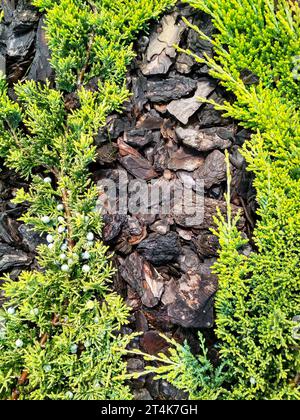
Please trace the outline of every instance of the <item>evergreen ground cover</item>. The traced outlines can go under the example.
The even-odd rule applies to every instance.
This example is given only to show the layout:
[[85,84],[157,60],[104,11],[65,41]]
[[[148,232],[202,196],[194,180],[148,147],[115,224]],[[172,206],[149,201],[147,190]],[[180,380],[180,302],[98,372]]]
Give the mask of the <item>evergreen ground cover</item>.
[[[254,234],[257,251],[246,257],[240,251],[245,242],[237,228],[237,218],[232,219],[230,200],[230,187],[227,195],[228,218],[219,217],[216,221],[218,228],[215,232],[219,237],[221,248],[218,261],[214,269],[219,279],[219,291],[216,298],[216,331],[221,362],[218,368],[213,367],[207,356],[207,351],[201,337],[203,354],[198,358],[194,357],[186,344],[183,348],[176,343],[170,358],[161,354],[163,366],[156,369],[157,376],[166,378],[180,388],[190,393],[191,399],[213,399],[280,400],[289,399],[300,400],[299,385],[300,355],[299,349],[300,277],[299,261],[300,229],[299,219],[300,199],[300,133],[299,112],[300,84],[294,61],[299,56],[300,8],[297,2],[265,0],[191,0],[190,5],[210,15],[216,28],[212,41],[215,52],[214,59],[196,57],[192,51],[188,52],[199,62],[210,66],[212,75],[229,91],[235,94],[235,102],[221,105],[214,104],[217,109],[253,131],[252,139],[244,145],[242,152],[248,164],[248,170],[255,174],[259,219]],[[210,40],[198,28],[194,27],[202,39]]]
[[[5,163],[31,182],[29,191],[19,190],[14,203],[28,202],[29,210],[21,219],[36,231],[46,236],[47,244],[39,247],[39,271],[23,272],[16,283],[5,275],[3,289],[6,302],[1,310],[0,335],[0,395],[2,399],[76,399],[130,399],[132,394],[122,379],[127,367],[121,358],[131,337],[120,335],[121,326],[126,325],[129,311],[120,297],[112,292],[109,282],[114,270],[107,249],[101,241],[102,216],[95,209],[99,192],[90,179],[88,166],[95,158],[94,137],[110,112],[120,110],[128,94],[125,84],[126,67],[133,56],[131,43],[135,35],[151,18],[156,17],[172,2],[163,0],[97,1],[93,2],[76,0],[38,1],[33,3],[46,13],[47,36],[52,54],[51,63],[56,73],[56,89],[30,81],[14,85],[17,101],[10,100],[5,79],[1,75],[0,88],[0,155],[5,159]],[[76,90],[79,106],[69,112],[65,108],[64,93]],[[88,82],[97,76],[94,89],[87,87]]]
[[[128,321],[129,311],[120,297],[113,293],[109,283],[113,270],[108,250],[101,241],[102,218],[95,210],[98,193],[89,176],[89,165],[95,158],[93,139],[109,113],[120,110],[128,94],[124,81],[127,67],[133,57],[132,40],[151,18],[156,17],[174,2],[165,0],[119,0],[115,1],[35,0],[34,4],[46,14],[47,35],[51,53],[51,63],[56,75],[56,87],[30,81],[13,86],[17,100],[11,100],[4,76],[0,82],[0,154],[8,166],[30,181],[30,191],[19,190],[14,203],[28,202],[29,208],[22,220],[45,236],[47,244],[39,247],[39,270],[22,273],[17,282],[5,275],[3,289],[6,301],[0,314],[0,398],[5,399],[132,399],[129,388],[125,385],[126,367],[123,357],[131,337],[122,335],[121,329]],[[219,217],[216,221],[221,250],[215,269],[220,285],[216,300],[216,331],[220,365],[214,367],[209,359],[204,340],[200,334],[201,356],[195,356],[187,345],[182,346],[171,340],[170,353],[146,359],[159,361],[160,367],[147,369],[189,393],[191,399],[299,399],[300,354],[299,349],[300,284],[299,269],[300,224],[299,219],[300,145],[299,102],[300,84],[298,75],[300,8],[297,2],[285,0],[189,0],[190,5],[212,17],[216,30],[212,40],[216,57],[197,57],[189,50],[196,60],[210,66],[212,75],[229,91],[235,95],[235,101],[215,107],[253,132],[251,140],[244,145],[242,153],[255,177],[259,218],[254,234],[256,250],[248,257],[240,253],[245,241],[237,229],[238,218],[232,219],[230,199],[230,174],[228,161],[228,218]],[[79,106],[71,111],[65,109],[64,95],[75,91]],[[209,40],[198,28],[194,27],[200,37]]]

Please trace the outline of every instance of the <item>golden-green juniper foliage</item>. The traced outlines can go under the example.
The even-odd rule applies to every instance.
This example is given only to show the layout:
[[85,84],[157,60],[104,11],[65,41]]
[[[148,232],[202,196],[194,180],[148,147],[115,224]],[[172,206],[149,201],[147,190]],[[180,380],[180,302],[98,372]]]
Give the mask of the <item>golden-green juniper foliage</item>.
[[[110,291],[109,281],[114,271],[106,248],[101,241],[102,216],[95,210],[98,192],[89,177],[88,166],[95,158],[93,139],[111,111],[119,109],[128,95],[124,81],[126,66],[132,56],[131,42],[134,34],[149,19],[158,15],[172,1],[160,0],[98,1],[39,1],[34,3],[47,12],[47,34],[52,52],[52,63],[57,75],[58,88],[70,91],[78,85],[77,94],[80,106],[70,112],[66,111],[63,93],[51,88],[48,83],[40,85],[32,81],[15,85],[16,103],[10,99],[4,77],[0,77],[0,153],[7,165],[32,181],[29,191],[20,190],[15,199],[15,203],[28,202],[29,210],[21,219],[46,237],[47,243],[38,247],[40,271],[22,272],[17,282],[5,275],[3,287],[6,302],[0,312],[0,398],[5,399],[125,399],[132,397],[122,378],[127,368],[121,358],[131,337],[120,335],[120,328],[128,322],[128,309],[119,297]],[[84,89],[84,85],[95,76],[99,77],[97,90]]]
[[[186,347],[177,349],[170,360],[168,374],[158,367],[157,372],[185,391],[191,391],[190,396],[195,399],[214,398],[218,399],[300,399],[299,381],[300,363],[299,322],[300,316],[300,267],[299,263],[300,235],[300,114],[299,110],[300,82],[293,70],[295,59],[300,53],[300,8],[297,2],[265,0],[190,0],[191,5],[211,15],[217,31],[213,38],[215,58],[195,58],[200,62],[206,62],[211,68],[211,74],[218,79],[224,87],[235,94],[236,102],[214,105],[228,116],[237,119],[244,126],[254,131],[252,139],[244,145],[242,152],[248,162],[248,169],[256,175],[254,184],[257,191],[258,213],[259,218],[254,234],[257,251],[246,257],[239,251],[245,243],[237,229],[237,220],[231,220],[230,201],[228,197],[228,220],[221,217],[217,220],[221,251],[215,269],[221,286],[216,299],[216,331],[223,370],[225,377],[222,388],[218,388],[214,394],[207,393],[207,387],[199,365]],[[194,361],[195,376],[200,378],[196,387],[194,378],[190,374],[191,357]],[[246,70],[256,84],[249,85],[249,81],[244,79]],[[203,38],[208,39],[198,28],[194,28]]]

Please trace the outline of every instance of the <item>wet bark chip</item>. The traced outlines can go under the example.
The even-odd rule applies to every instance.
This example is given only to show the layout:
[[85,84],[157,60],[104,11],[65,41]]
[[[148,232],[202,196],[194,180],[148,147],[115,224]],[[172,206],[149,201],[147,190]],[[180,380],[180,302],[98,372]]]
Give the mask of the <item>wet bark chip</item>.
[[0,272],[3,272],[16,267],[28,266],[31,263],[32,259],[24,252],[20,250],[14,248],[6,244],[2,243],[0,243]]

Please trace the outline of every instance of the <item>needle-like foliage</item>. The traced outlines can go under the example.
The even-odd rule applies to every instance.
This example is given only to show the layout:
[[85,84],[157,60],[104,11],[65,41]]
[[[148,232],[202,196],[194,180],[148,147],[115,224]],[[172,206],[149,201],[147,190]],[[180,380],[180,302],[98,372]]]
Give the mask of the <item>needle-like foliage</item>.
[[[51,399],[55,400],[66,399],[130,399],[132,394],[124,382],[126,367],[122,357],[131,337],[122,335],[120,330],[128,322],[129,312],[122,299],[111,291],[110,282],[114,270],[108,250],[101,241],[102,219],[96,208],[99,192],[90,179],[88,167],[95,158],[94,138],[110,112],[119,110],[128,95],[125,85],[126,66],[132,57],[131,42],[135,33],[151,18],[162,12],[173,1],[159,0],[95,1],[62,0],[58,1],[38,1],[34,3],[46,12],[47,35],[52,53],[51,63],[56,73],[58,90],[51,88],[49,83],[41,84],[30,81],[13,86],[17,101],[10,99],[4,76],[0,77],[0,154],[7,166],[14,169],[30,181],[29,191],[19,190],[14,203],[27,203],[28,209],[22,220],[45,237],[45,243],[38,248],[38,270],[21,273],[17,282],[5,275],[3,286],[5,303],[0,312],[0,399]],[[68,112],[63,91],[75,91],[78,103],[74,109]],[[95,77],[93,88],[85,85]]]
[[[210,65],[212,75],[217,78],[226,89],[234,93],[236,98],[234,102],[215,106],[227,116],[234,118],[244,126],[253,130],[253,138],[244,145],[242,152],[248,164],[248,169],[256,175],[254,184],[257,192],[258,212],[259,219],[254,234],[257,251],[246,257],[240,251],[245,242],[237,228],[237,220],[232,220],[230,208],[230,190],[227,195],[228,209],[228,219],[221,217],[216,221],[218,226],[216,233],[219,237],[221,249],[215,271],[218,275],[220,285],[216,300],[216,332],[221,360],[225,374],[222,389],[214,393],[213,398],[252,400],[269,399],[300,399],[299,381],[300,363],[300,263],[299,253],[300,245],[300,121],[299,104],[300,82],[295,71],[295,57],[299,56],[300,8],[297,2],[285,0],[190,0],[191,5],[211,15],[217,31],[212,40],[215,50],[215,59],[195,57],[197,61]],[[187,350],[177,348],[177,358],[172,355],[171,371],[163,376],[186,391],[192,390],[191,398],[205,398],[207,385],[199,380],[196,393],[194,380],[190,375],[190,356],[185,358],[185,368],[179,362]],[[201,37],[208,39],[198,28],[194,27]],[[197,378],[200,366],[194,371]]]

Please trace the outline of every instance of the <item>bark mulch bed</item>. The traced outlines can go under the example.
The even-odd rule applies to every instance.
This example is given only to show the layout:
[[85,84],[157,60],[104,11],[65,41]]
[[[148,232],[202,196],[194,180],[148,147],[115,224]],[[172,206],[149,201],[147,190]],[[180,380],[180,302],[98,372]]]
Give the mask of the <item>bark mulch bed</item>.
[[[207,16],[195,12],[187,6],[180,6],[165,16],[158,23],[152,26],[148,36],[142,34],[135,46],[137,56],[128,74],[128,86],[133,94],[122,115],[111,115],[96,139],[97,149],[97,161],[92,168],[94,180],[101,186],[105,180],[126,180],[130,185],[134,179],[146,181],[150,192],[156,188],[180,190],[184,184],[195,190],[193,200],[197,198],[197,180],[205,180],[204,219],[191,221],[189,214],[176,212],[176,200],[171,200],[169,211],[143,215],[141,211],[114,214],[107,204],[106,195],[101,194],[101,201],[106,210],[104,239],[114,253],[115,264],[118,269],[113,285],[132,309],[131,323],[125,332],[138,331],[145,333],[132,344],[151,355],[166,349],[166,343],[159,335],[160,330],[180,341],[188,340],[197,352],[197,330],[202,328],[211,344],[212,360],[218,359],[213,344],[214,298],[218,285],[216,277],[211,273],[211,268],[217,258],[218,239],[210,232],[217,207],[225,214],[226,168],[224,150],[229,148],[233,175],[232,203],[234,212],[241,211],[240,229],[250,238],[255,216],[255,195],[251,183],[251,175],[245,171],[245,163],[238,149],[250,135],[231,121],[225,119],[210,105],[203,105],[196,98],[200,96],[213,99],[219,102],[230,99],[218,84],[209,76],[207,67],[196,63],[187,55],[176,52],[173,45],[177,43],[184,48],[188,48],[200,55],[213,53],[211,45],[198,39],[197,35],[182,22],[181,16],[185,16],[209,35],[215,30]],[[6,72],[9,82],[13,83],[26,77],[42,81],[53,76],[48,62],[49,54],[43,29],[43,17],[24,1],[4,2],[6,20],[0,27],[0,69]],[[0,175],[0,271],[11,274],[16,279],[21,270],[36,266],[35,249],[42,239],[16,220],[25,209],[10,202],[15,190],[27,184],[17,176],[4,168]],[[136,399],[177,399],[185,397],[164,381],[155,382],[149,377],[133,382]],[[130,371],[143,370],[143,361],[138,358],[129,358],[128,363]],[[68,94],[65,105],[70,109],[76,105],[76,96]],[[133,190],[129,195],[129,201],[136,198]],[[156,205],[160,209],[162,197],[158,197]],[[242,252],[249,253],[253,249],[249,246]]]

